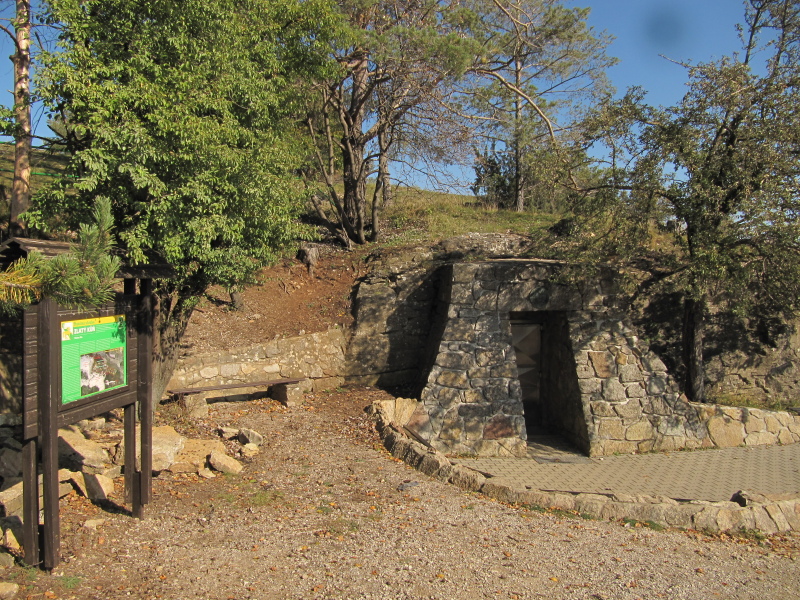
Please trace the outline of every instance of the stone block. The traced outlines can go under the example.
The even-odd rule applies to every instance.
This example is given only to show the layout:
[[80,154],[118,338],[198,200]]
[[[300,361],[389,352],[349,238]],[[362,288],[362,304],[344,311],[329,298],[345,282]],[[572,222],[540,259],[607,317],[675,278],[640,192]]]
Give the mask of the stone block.
[[440,352],[436,358],[436,364],[445,369],[458,369],[465,370],[475,366],[475,360],[472,355],[464,353]]
[[469,389],[470,386],[467,374],[462,371],[444,371],[436,378],[436,383],[442,386],[459,389]]
[[419,470],[423,473],[431,477],[436,477],[441,472],[445,470],[449,470],[451,467],[449,460],[440,453],[428,451],[419,463]]
[[631,441],[641,441],[649,439],[654,435],[654,431],[650,422],[646,420],[642,420],[629,426],[625,433],[625,439]]
[[607,456],[618,454],[632,454],[638,451],[638,443],[631,441],[626,441],[623,439],[609,439],[601,442],[603,454],[599,454]]
[[641,383],[634,383],[626,385],[625,389],[627,398],[643,398],[647,396],[645,389]]
[[21,453],[17,450],[5,447],[0,449],[0,477],[4,478],[16,477],[20,475],[22,470],[22,458]]
[[611,367],[613,360],[613,356],[608,352],[589,351],[588,354],[589,360],[597,377],[603,379],[611,377],[615,374]]
[[749,434],[756,432],[761,432],[766,431],[766,424],[764,420],[755,417],[751,415],[747,415],[744,422],[745,432]]
[[187,413],[190,418],[204,418],[208,416],[207,393],[197,393],[183,396],[183,403]]
[[295,407],[301,405],[304,400],[304,394],[301,386],[294,384],[279,384],[271,387],[271,396],[282,404],[287,407]]
[[778,439],[776,435],[765,431],[758,432],[747,434],[743,442],[747,446],[753,446],[772,445],[777,443]]
[[618,367],[620,380],[624,383],[631,383],[644,381],[644,377],[640,368],[634,362],[629,364],[623,364]]
[[776,415],[767,414],[764,419],[767,431],[771,433],[776,434],[783,430],[783,426],[779,419],[778,419]]
[[496,415],[487,422],[483,432],[483,438],[489,440],[495,440],[504,438],[517,437],[518,433],[511,418],[505,415]]
[[596,394],[602,392],[602,387],[601,383],[598,379],[594,378],[589,378],[587,379],[579,379],[578,384],[581,394],[588,395]]
[[486,478],[480,473],[464,466],[456,464],[454,465],[450,475],[449,482],[466,491],[479,491],[486,481]]
[[603,417],[615,417],[616,415],[613,406],[607,402],[603,401],[590,401],[590,407],[591,411],[594,416]]
[[58,430],[59,440],[58,439],[59,463],[76,470],[81,470],[85,472],[96,472],[111,462],[108,453],[98,444],[85,438],[77,428],[67,428]]
[[642,416],[642,407],[636,399],[631,399],[626,402],[613,405],[616,413],[622,418],[628,420],[639,420]]
[[599,420],[597,432],[598,439],[607,440],[625,440],[625,427],[620,419],[612,418],[604,418]]
[[602,389],[603,399],[610,402],[624,402],[628,399],[626,394],[625,387],[616,379],[607,379],[603,381]]

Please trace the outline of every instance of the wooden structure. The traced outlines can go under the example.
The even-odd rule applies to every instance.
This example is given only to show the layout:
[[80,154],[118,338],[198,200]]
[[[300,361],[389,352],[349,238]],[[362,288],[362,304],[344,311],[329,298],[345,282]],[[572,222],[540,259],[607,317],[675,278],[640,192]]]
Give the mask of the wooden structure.
[[[130,503],[132,515],[138,518],[144,517],[144,506],[151,500],[152,454],[152,338],[153,316],[152,276],[162,277],[167,271],[162,267],[151,269],[125,269],[118,275],[124,279],[123,290],[112,303],[92,310],[77,310],[60,307],[49,297],[23,312],[23,384],[22,388],[23,462],[23,542],[26,563],[52,570],[59,562],[60,532],[58,478],[58,429],[117,408],[124,409],[125,500]],[[122,327],[125,380],[107,389],[78,392],[76,399],[64,400],[63,343],[62,329],[65,325],[83,320],[112,321]],[[0,246],[0,264],[4,267],[34,249],[50,256],[69,250],[69,244],[12,238]],[[137,470],[136,439],[137,403],[141,420],[139,465]],[[39,464],[42,471],[43,528],[39,524]]]

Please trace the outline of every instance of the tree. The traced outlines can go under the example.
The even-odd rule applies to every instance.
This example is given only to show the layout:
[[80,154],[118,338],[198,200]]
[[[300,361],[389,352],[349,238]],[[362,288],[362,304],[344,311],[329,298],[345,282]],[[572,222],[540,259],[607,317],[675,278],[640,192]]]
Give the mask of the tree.
[[569,171],[573,159],[568,157],[575,129],[580,129],[579,107],[593,104],[608,93],[609,85],[605,73],[616,61],[604,54],[610,40],[605,34],[596,35],[586,23],[590,9],[565,7],[559,0],[472,0],[473,10],[479,19],[484,48],[483,60],[473,68],[474,77],[465,79],[463,92],[467,97],[472,111],[481,117],[476,123],[483,139],[484,158],[491,152],[496,163],[505,165],[511,197],[504,200],[505,207],[522,212],[527,204],[536,203],[535,195],[553,195],[552,185]]
[[458,3],[428,0],[400,3],[377,0],[357,1],[341,0],[339,5],[346,22],[339,32],[333,55],[339,66],[338,72],[319,87],[319,94],[310,105],[307,123],[309,131],[316,141],[316,167],[324,182],[325,192],[336,216],[330,219],[319,196],[315,196],[315,207],[322,220],[340,228],[339,238],[347,245],[351,242],[362,244],[379,234],[376,203],[382,198],[377,194],[373,199],[373,219],[367,215],[366,185],[368,177],[379,169],[379,187],[388,188],[388,159],[399,128],[410,111],[429,98],[431,93],[444,83],[463,74],[479,49],[461,25],[455,10]]
[[[693,401],[704,401],[703,339],[709,301],[745,315],[760,312],[788,316],[800,309],[800,130],[797,126],[800,102],[800,7],[795,0],[747,0],[744,25],[740,29],[743,51],[717,61],[688,67],[688,92],[677,106],[657,109],[644,105],[641,90],[631,90],[623,100],[606,106],[597,116],[597,133],[610,150],[602,184],[584,190],[586,202],[580,207],[583,232],[572,241],[573,250],[627,264],[649,265],[650,283],[673,284],[684,296],[683,341],[687,396]],[[651,245],[654,226],[669,222],[674,244],[658,248]]]
[[119,244],[131,262],[165,261],[174,267],[176,278],[157,283],[155,391],[160,394],[173,369],[177,345],[198,297],[215,284],[234,290],[252,280],[256,271],[304,231],[295,219],[306,193],[296,175],[306,148],[295,124],[303,82],[313,80],[327,63],[323,51],[332,17],[324,1],[308,0],[50,0],[49,21],[60,30],[58,50],[41,54],[37,89],[52,117],[64,123],[62,143],[72,155],[67,175],[36,199],[28,221],[39,227],[69,228],[84,218],[86,207],[99,197],[110,200]]
[[[339,4],[347,22],[339,34],[333,54],[340,67],[337,76],[325,82],[309,111],[308,126],[316,141],[316,161],[334,217],[329,217],[322,194],[315,196],[315,207],[320,218],[346,243],[361,243],[379,234],[379,210],[385,200],[382,194],[389,190],[390,163],[414,166],[427,160],[428,175],[440,165],[468,159],[476,142],[476,132],[512,147],[511,138],[496,135],[501,128],[515,130],[518,164],[527,148],[542,135],[552,142],[565,137],[568,128],[556,125],[556,114],[566,117],[567,102],[550,102],[546,98],[557,93],[574,101],[592,93],[603,81],[602,71],[610,62],[602,52],[608,40],[595,37],[585,24],[586,10],[564,8],[555,0],[418,0],[401,4],[379,0],[353,2],[342,0]],[[367,211],[366,181],[372,175],[377,176],[371,217]],[[520,209],[524,203],[518,174],[515,182],[516,204]]]
[[0,30],[4,31],[14,42],[15,51],[11,58],[13,64],[14,82],[14,105],[11,111],[3,110],[1,116],[6,123],[5,128],[15,139],[15,150],[14,173],[10,200],[9,235],[21,235],[26,228],[20,217],[29,207],[31,195],[30,178],[31,174],[30,161],[32,142],[30,78],[31,53],[30,49],[31,33],[31,0],[15,0],[15,16],[12,22],[12,29],[0,24]]

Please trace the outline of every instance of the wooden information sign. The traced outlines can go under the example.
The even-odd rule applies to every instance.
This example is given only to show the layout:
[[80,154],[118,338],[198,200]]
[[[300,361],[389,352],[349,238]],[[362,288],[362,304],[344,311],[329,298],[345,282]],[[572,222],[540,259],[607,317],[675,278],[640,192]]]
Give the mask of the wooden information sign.
[[[125,279],[125,293],[118,295],[113,303],[91,311],[78,311],[59,307],[52,299],[46,299],[24,311],[23,451],[23,540],[26,563],[52,569],[58,564],[60,540],[58,461],[58,429],[117,408],[124,408],[125,500],[130,503],[132,515],[138,518],[144,517],[144,507],[151,499],[152,453],[152,379],[151,375],[152,315],[151,279],[140,279],[140,291],[136,293],[134,279]],[[137,471],[135,430],[137,402],[140,410],[141,454]],[[38,469],[40,459],[42,467],[43,528],[39,527],[39,492]]]

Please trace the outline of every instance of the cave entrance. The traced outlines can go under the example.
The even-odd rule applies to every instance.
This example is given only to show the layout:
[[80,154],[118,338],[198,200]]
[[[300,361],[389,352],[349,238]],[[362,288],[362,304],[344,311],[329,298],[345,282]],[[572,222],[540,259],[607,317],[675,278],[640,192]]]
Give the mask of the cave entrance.
[[521,390],[522,402],[529,445],[540,443],[548,445],[562,445],[566,443],[580,449],[588,447],[588,431],[583,415],[574,357],[572,352],[566,313],[554,311],[535,312],[513,312],[509,314],[512,338]]

